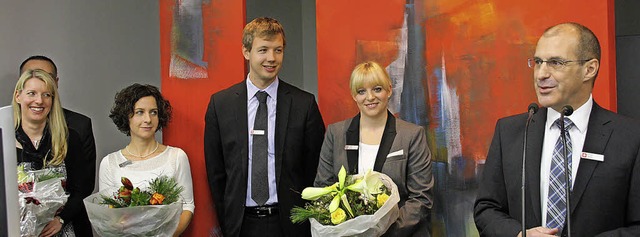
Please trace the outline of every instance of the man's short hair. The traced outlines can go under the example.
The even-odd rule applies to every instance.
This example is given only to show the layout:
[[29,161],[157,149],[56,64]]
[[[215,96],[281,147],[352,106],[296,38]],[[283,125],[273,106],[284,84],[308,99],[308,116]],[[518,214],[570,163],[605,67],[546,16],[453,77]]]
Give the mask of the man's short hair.
[[599,41],[595,34],[591,30],[585,26],[581,24],[573,22],[568,22],[553,26],[545,30],[543,36],[552,36],[562,31],[562,27],[570,27],[578,32],[579,36],[576,55],[578,60],[597,59],[599,62],[601,58],[601,50]]
[[255,37],[264,38],[270,40],[277,36],[277,35],[281,35],[283,40],[283,46],[286,46],[286,42],[284,30],[282,25],[276,20],[272,18],[264,17],[260,17],[253,20],[244,27],[243,32],[243,37],[242,41],[243,43],[243,47],[250,51],[251,51],[253,41]]
[[25,64],[29,61],[33,60],[37,60],[46,61],[53,65],[54,71],[52,72],[54,79],[57,78],[57,67],[53,60],[45,56],[39,55],[33,55],[35,56],[31,56],[23,61],[20,66],[19,71],[20,69],[20,74],[22,74]]

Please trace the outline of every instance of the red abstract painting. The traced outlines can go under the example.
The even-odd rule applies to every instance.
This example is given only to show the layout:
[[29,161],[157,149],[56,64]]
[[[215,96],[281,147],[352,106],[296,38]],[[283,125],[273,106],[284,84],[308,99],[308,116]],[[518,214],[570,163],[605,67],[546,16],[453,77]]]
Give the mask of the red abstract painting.
[[204,129],[204,117],[210,95],[244,79],[245,75],[244,59],[241,53],[242,32],[245,22],[245,10],[244,1],[181,1],[159,1],[160,5],[161,73],[162,77],[161,84],[162,93],[169,100],[173,107],[173,120],[163,131],[163,140],[165,144],[181,148],[186,152],[190,160],[196,209],[189,227],[183,236],[222,236],[218,225],[213,202],[210,194],[205,167],[203,143]]
[[484,163],[497,118],[526,111],[527,105],[537,101],[533,87],[533,71],[527,67],[527,58],[532,57],[537,40],[546,28],[562,22],[576,22],[591,28],[599,38],[602,48],[601,68],[593,93],[595,101],[609,109],[616,110],[615,65],[615,34],[613,10],[613,0],[603,1],[592,0],[582,1],[573,0],[559,1],[546,0],[530,1],[492,0],[386,0],[382,1],[360,0],[347,1],[325,0],[317,2],[318,100],[323,117],[328,124],[354,116],[358,111],[350,95],[348,84],[350,73],[356,64],[369,60],[377,61],[387,68],[394,87],[389,109],[399,117],[427,128],[429,143],[433,156],[436,185],[433,218],[433,236],[477,236],[472,215],[477,167]]

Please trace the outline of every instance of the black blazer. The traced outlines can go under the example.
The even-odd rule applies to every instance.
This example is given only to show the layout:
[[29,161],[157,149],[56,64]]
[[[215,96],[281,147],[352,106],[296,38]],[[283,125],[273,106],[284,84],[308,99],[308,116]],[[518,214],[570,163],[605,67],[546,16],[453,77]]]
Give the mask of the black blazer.
[[[244,213],[248,174],[248,159],[247,96],[246,81],[241,82],[212,95],[205,116],[204,148],[206,167],[210,189],[213,197],[218,218],[223,234],[228,237],[239,236]],[[280,211],[278,216],[286,236],[310,236],[310,228],[308,222],[301,225],[293,225],[289,219],[291,207],[296,206],[303,206],[304,202],[299,193],[305,188],[313,185],[325,128],[314,96],[280,80],[278,90],[276,112],[275,159],[277,193]]]
[[95,160],[96,158],[96,149],[94,136],[92,130],[92,126],[91,119],[88,117],[79,113],[67,109],[63,109],[64,113],[65,119],[69,128],[74,130],[78,133],[82,148],[83,154],[88,157],[90,157]]
[[[572,236],[640,236],[640,123],[602,108],[594,102],[590,116],[583,151],[604,155],[604,162],[585,159],[581,159],[578,169],[573,189],[570,195]],[[523,135],[527,114],[521,114],[498,120],[480,183],[474,212],[475,222],[481,236],[516,236],[521,230],[521,179]],[[528,136],[526,171],[526,228],[541,226],[540,172],[540,164],[547,110],[543,107],[532,119]]]
[[94,157],[87,156],[82,149],[79,149],[82,145],[79,135],[75,130],[69,128],[68,149],[65,159],[65,166],[67,170],[67,177],[66,188],[70,195],[65,205],[63,210],[59,215],[66,223],[72,223],[74,230],[76,236],[92,236],[93,234],[91,226],[83,201],[84,198],[90,195],[93,191],[95,183],[95,172],[96,166]]

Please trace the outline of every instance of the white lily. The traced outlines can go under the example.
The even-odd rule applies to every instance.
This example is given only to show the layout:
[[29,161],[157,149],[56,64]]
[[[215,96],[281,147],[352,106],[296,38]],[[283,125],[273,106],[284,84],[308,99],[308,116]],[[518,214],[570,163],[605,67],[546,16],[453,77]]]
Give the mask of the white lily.
[[381,189],[382,185],[384,185],[381,180],[379,173],[369,170],[364,174],[363,178],[357,181],[353,184],[347,187],[347,189],[361,193],[365,195],[369,199],[374,199],[373,194],[378,194],[382,192]]
[[338,187],[338,183],[336,181],[336,183],[330,186],[326,187],[308,187],[303,190],[301,195],[303,199],[308,200],[316,200],[321,197],[327,194],[334,192],[338,192],[337,185]]

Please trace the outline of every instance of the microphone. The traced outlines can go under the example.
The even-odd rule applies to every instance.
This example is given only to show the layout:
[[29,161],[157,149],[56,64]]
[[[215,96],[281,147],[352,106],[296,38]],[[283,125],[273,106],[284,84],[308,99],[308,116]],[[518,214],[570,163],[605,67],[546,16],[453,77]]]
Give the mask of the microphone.
[[571,208],[570,201],[570,186],[571,188],[570,178],[572,174],[569,171],[569,166],[568,159],[572,159],[572,157],[568,157],[567,143],[566,139],[564,119],[565,116],[569,116],[573,113],[574,109],[569,105],[563,106],[560,115],[561,123],[561,136],[563,143],[563,150],[564,166],[565,180],[566,182],[565,191],[566,207],[565,220],[567,232],[567,236],[570,237],[571,235],[570,206]]
[[561,117],[562,116],[568,116],[573,115],[571,114],[575,111],[574,110],[571,105],[565,105],[562,109]]
[[533,115],[538,112],[539,106],[535,103],[531,103],[528,107],[528,117],[526,121],[524,135],[523,143],[522,166],[522,170],[521,174],[522,176],[521,181],[522,179],[521,194],[521,206],[522,210],[521,211],[522,217],[521,219],[522,237],[526,237],[526,208],[525,200],[526,194],[525,188],[526,180],[526,174],[525,176],[526,168],[526,156],[527,138],[528,128]]

